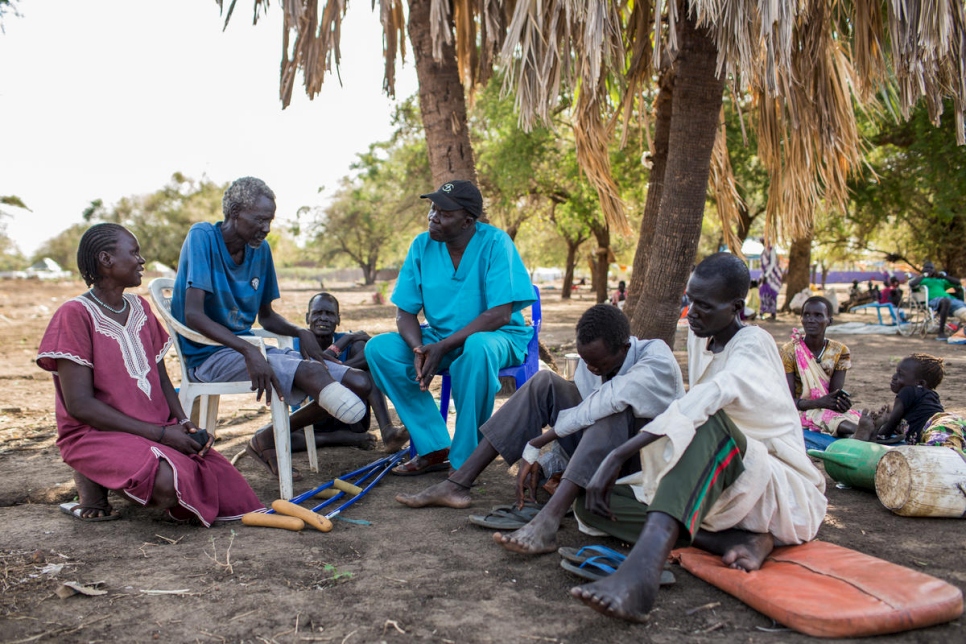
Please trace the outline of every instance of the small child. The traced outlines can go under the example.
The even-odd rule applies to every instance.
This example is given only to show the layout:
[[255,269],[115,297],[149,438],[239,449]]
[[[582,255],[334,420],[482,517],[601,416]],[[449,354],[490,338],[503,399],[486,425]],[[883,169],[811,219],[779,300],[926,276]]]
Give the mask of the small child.
[[944,374],[943,359],[926,354],[913,354],[900,361],[891,380],[891,391],[897,395],[890,411],[887,405],[875,413],[863,410],[854,438],[858,440],[892,442],[889,438],[897,434],[901,421],[905,420],[908,426],[904,441],[909,444],[948,447],[966,455],[966,441],[964,435],[966,420],[955,414],[946,413],[935,390],[942,381]]

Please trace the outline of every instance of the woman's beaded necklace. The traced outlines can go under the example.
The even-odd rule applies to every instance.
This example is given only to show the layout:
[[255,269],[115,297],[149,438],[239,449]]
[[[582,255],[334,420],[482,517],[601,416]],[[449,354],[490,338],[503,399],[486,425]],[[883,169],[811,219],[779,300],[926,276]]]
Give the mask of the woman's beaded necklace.
[[125,312],[128,306],[127,300],[122,296],[122,306],[118,309],[113,308],[102,301],[94,294],[93,289],[89,289],[88,293],[94,301],[100,305],[107,310],[115,314],[121,314]]

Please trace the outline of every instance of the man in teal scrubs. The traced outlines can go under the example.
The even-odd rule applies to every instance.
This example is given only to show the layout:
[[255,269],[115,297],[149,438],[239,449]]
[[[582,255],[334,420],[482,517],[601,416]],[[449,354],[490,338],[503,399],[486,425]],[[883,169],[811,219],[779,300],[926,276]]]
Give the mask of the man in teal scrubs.
[[[413,475],[461,466],[478,444],[478,429],[491,415],[495,397],[500,388],[498,370],[523,363],[533,330],[524,323],[521,311],[535,300],[527,271],[510,237],[500,229],[478,221],[483,211],[481,193],[471,181],[450,181],[432,193],[420,196],[431,201],[428,230],[413,240],[390,300],[397,306],[397,332],[374,337],[366,344],[365,355],[375,384],[389,397],[411,436],[419,456],[393,470],[396,475]],[[453,443],[428,387],[437,371],[449,369],[457,415]],[[422,311],[428,326],[421,328],[417,316]]]

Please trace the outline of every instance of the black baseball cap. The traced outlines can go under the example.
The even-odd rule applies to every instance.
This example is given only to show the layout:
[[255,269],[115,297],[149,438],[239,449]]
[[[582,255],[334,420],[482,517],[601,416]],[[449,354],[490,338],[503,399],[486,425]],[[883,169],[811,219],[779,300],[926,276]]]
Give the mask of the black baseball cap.
[[437,191],[419,196],[423,198],[430,199],[439,209],[449,211],[464,209],[472,216],[478,219],[482,214],[483,205],[480,191],[470,180],[455,180],[443,184]]

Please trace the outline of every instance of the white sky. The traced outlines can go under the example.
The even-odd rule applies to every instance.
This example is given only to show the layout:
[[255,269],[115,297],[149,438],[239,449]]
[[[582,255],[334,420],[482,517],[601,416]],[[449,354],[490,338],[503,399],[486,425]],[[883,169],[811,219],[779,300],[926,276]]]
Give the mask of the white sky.
[[[275,2],[254,28],[251,24],[253,0],[239,0],[227,32],[214,0],[22,0],[17,4],[22,17],[6,16],[4,34],[0,33],[0,195],[18,195],[33,212],[8,207],[7,232],[28,257],[42,242],[82,219],[81,213],[91,200],[101,197],[109,207],[123,196],[149,193],[161,188],[177,170],[195,179],[205,175],[219,184],[246,175],[262,177],[277,194],[278,220],[292,218],[299,207],[321,205],[337,182],[370,143],[389,138],[393,104],[382,92],[382,32],[369,0],[352,2],[343,25],[341,87],[335,74],[327,77],[320,96],[309,102],[297,79],[291,106],[283,111],[278,96],[282,10]],[[405,67],[397,70],[397,97],[406,98],[418,88],[410,52]]]

